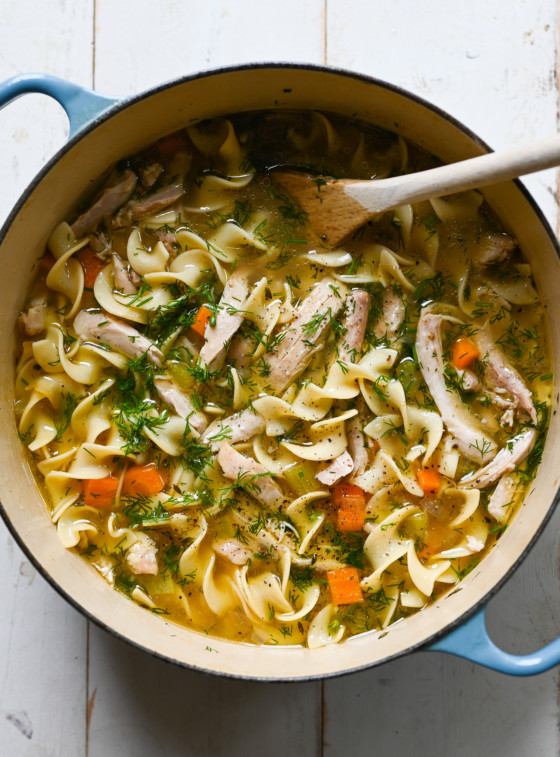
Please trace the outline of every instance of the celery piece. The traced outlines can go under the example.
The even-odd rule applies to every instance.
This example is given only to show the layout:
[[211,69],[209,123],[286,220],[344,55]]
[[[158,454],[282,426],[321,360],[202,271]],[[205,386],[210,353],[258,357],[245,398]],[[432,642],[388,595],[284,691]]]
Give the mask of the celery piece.
[[284,475],[289,484],[298,495],[302,495],[320,488],[320,485],[315,478],[315,468],[310,462],[305,461],[295,464],[284,471]]
[[147,575],[142,576],[142,583],[145,587],[147,591],[151,596],[155,595],[174,594],[176,590],[176,585],[169,573],[165,573],[167,574]]
[[171,361],[168,366],[168,370],[175,383],[182,389],[188,391],[192,389],[195,383],[195,380],[189,368],[183,363],[176,361]]
[[406,519],[401,530],[406,537],[414,539],[421,537],[425,534],[428,524],[428,516],[424,511],[410,516]]

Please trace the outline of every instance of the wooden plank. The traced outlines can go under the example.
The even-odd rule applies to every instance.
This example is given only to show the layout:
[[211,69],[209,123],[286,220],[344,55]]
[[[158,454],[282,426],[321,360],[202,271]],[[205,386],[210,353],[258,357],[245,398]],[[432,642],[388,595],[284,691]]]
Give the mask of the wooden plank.
[[[0,741],[2,754],[24,757],[40,755],[85,755],[85,731],[87,632],[87,622],[61,599],[37,574],[16,545],[4,526],[0,523],[0,570],[3,592],[3,611],[0,622]],[[53,2],[34,4],[32,12],[28,5],[9,0],[0,5],[0,81],[21,72],[38,71],[57,74],[91,86],[92,0],[76,0],[70,5]],[[59,105],[42,96],[28,96],[7,107],[0,114],[0,176],[0,224],[28,182],[65,139],[68,123]]]
[[264,0],[257,5],[251,0],[238,0],[233,4],[219,0],[195,3],[190,0],[167,0],[156,7],[150,2],[137,2],[132,14],[128,0],[97,0],[95,86],[99,91],[109,94],[125,94],[137,92],[148,87],[198,71],[221,66],[262,61],[324,62],[324,0],[285,0],[279,3],[274,0]]
[[[89,757],[130,755],[151,757],[155,754],[205,756],[211,757],[259,754],[311,757],[320,753],[321,685],[269,686],[219,679],[173,668],[114,640],[93,627],[90,644],[89,697],[94,699],[89,734]],[[324,54],[323,0],[302,3],[290,0],[280,4],[268,0],[256,6],[248,0],[241,0],[234,5],[215,0],[201,4],[168,0],[155,10],[152,3],[136,3],[134,15],[125,0],[97,0],[95,81],[97,90],[108,93],[132,93],[172,78],[206,68],[265,59],[294,59],[322,63]]]
[[[555,0],[518,0],[495,4],[490,13],[488,3],[481,0],[451,6],[446,0],[433,0],[421,6],[413,0],[388,0],[384,2],[329,0],[327,24],[327,60],[329,64],[359,71],[403,87],[441,107],[467,125],[495,149],[551,135],[556,132],[556,5]],[[553,170],[526,179],[527,184],[549,217],[555,213],[556,201],[549,188],[557,181]]]
[[[495,147],[544,137],[557,131],[557,88],[554,74],[556,50],[555,3],[550,0],[539,0],[528,5],[517,0],[491,15],[482,0],[455,6],[450,14],[448,2],[433,0],[419,12],[418,5],[407,0],[395,0],[382,4],[357,0],[350,5],[339,0],[328,0],[328,62],[368,73],[409,89],[448,110]],[[351,743],[354,754],[367,754],[373,747],[378,754],[452,755],[493,754],[499,756],[559,753],[558,720],[558,670],[530,679],[511,679],[448,656],[420,653],[369,672],[325,684],[325,757],[336,756]],[[489,606],[488,623],[492,635],[506,650],[520,653],[534,650],[560,634],[559,582],[557,559],[560,516],[554,517],[535,550]],[[557,172],[551,170],[525,180],[555,228],[557,218]]]
[[135,650],[92,627],[90,635],[90,697],[95,696],[90,725],[88,757],[151,757],[155,754],[181,757],[247,757],[251,755],[290,755],[294,757],[314,757],[319,754],[320,684],[286,685],[266,685],[218,678],[169,666],[142,652]]

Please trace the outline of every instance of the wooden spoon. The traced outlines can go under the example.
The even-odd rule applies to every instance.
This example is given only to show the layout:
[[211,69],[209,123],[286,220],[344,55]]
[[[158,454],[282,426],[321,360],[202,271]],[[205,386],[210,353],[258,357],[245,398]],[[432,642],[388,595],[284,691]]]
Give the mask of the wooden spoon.
[[350,233],[376,215],[407,203],[416,202],[472,189],[510,179],[560,164],[560,135],[532,144],[492,153],[428,170],[387,179],[371,180],[334,179],[326,177],[313,177],[300,172],[275,169],[271,172],[272,180],[292,196],[307,214],[311,226],[330,247],[334,246]]

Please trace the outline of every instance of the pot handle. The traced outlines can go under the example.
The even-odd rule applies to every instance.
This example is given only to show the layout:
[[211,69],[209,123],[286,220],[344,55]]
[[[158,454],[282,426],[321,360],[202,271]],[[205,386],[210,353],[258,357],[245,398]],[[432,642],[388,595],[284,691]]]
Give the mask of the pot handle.
[[69,139],[71,138],[87,124],[116,103],[121,98],[113,98],[101,95],[81,86],[57,77],[46,74],[37,73],[35,74],[20,74],[0,83],[0,109],[20,96],[30,93],[40,93],[53,97],[65,110],[69,119],[70,127]]
[[424,649],[428,651],[435,651],[446,652],[469,660],[475,663],[502,673],[519,676],[527,676],[536,674],[546,671],[560,663],[560,637],[541,649],[529,654],[521,655],[515,655],[503,651],[491,640],[486,629],[485,614],[485,607],[467,621],[438,641]]

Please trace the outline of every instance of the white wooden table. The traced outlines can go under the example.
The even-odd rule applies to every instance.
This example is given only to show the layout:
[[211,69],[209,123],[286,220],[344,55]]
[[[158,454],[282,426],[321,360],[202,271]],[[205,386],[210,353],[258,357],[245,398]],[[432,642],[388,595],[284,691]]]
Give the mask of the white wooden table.
[[[559,674],[557,669],[533,679],[512,679],[439,654],[419,653],[365,673],[323,683],[265,685],[221,680],[170,667],[117,641],[84,620],[39,577],[4,528],[0,524],[0,757],[214,757],[242,755],[309,757],[416,755],[519,757],[559,755]],[[0,5],[0,81],[19,72],[41,71],[65,77],[108,94],[132,94],[151,85],[204,68],[249,61],[290,61],[324,63],[370,74],[405,87],[449,110],[495,148],[552,134],[558,129],[556,57],[558,53],[557,0],[321,0],[204,0],[72,0],[4,0]],[[554,517],[530,557],[490,605],[489,626],[496,639],[509,651],[527,652],[560,634],[560,584],[558,572],[558,517]],[[0,113],[0,222],[36,171],[64,141],[67,124],[59,106],[39,96],[28,96]],[[557,224],[558,172],[550,171],[526,180],[555,229]]]

